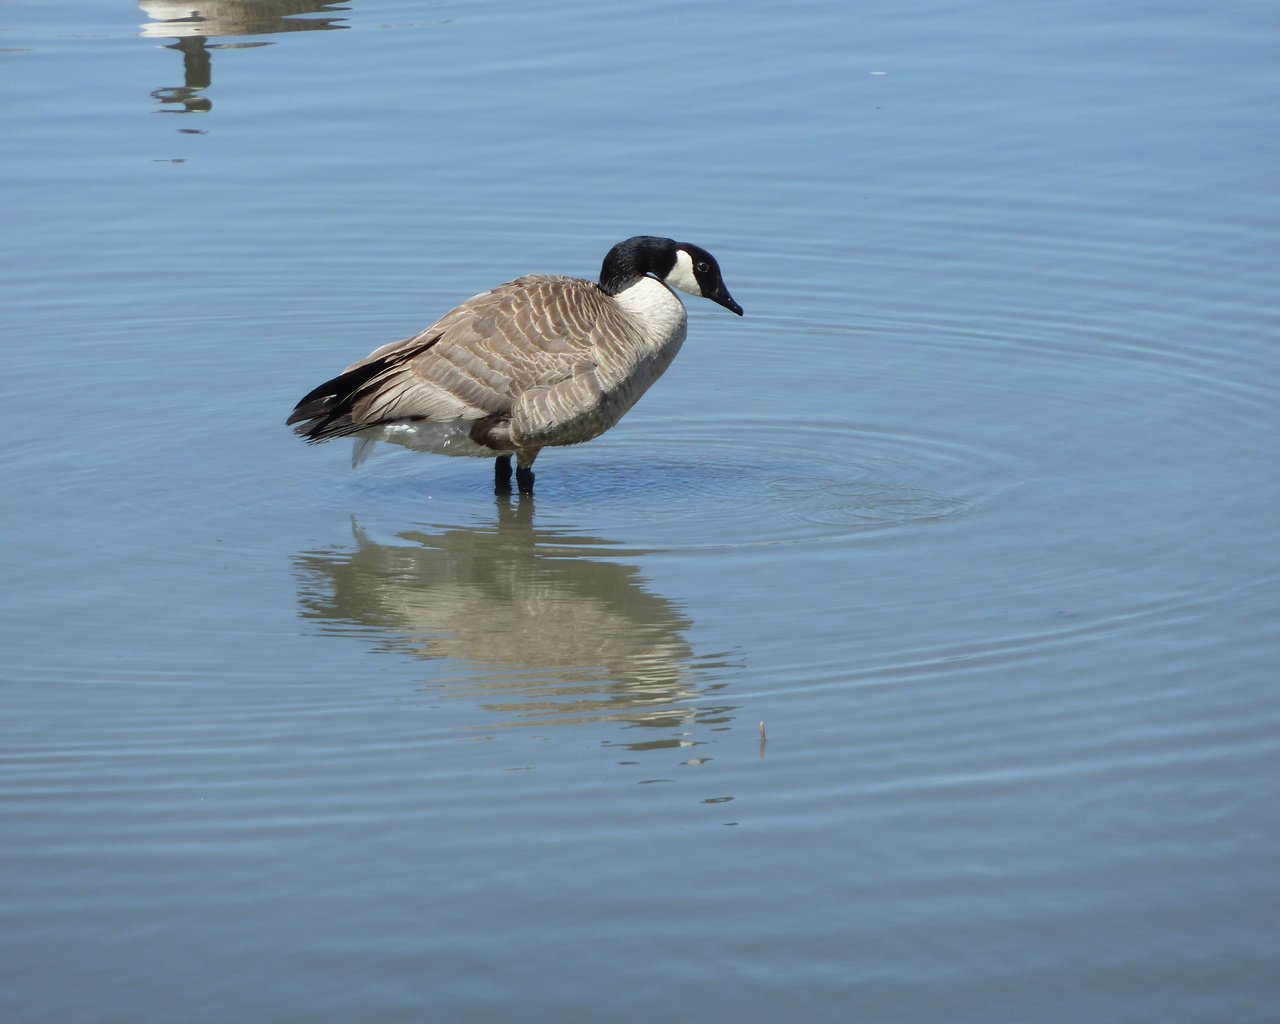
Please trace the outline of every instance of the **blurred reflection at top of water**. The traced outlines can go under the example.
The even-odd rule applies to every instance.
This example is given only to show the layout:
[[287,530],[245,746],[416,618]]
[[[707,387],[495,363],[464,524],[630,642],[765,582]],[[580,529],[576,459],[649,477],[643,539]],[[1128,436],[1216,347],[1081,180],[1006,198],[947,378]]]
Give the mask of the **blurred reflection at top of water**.
[[345,4],[307,0],[209,0],[195,5],[177,0],[140,0],[139,6],[151,20],[142,26],[142,35],[148,37],[179,37],[200,36],[207,37],[272,34],[286,32],[345,28],[340,17],[305,18],[298,15],[325,14],[349,10]]
[[210,0],[196,5],[175,0],[140,0],[139,6],[151,20],[141,26],[141,35],[150,38],[174,38],[167,47],[183,53],[184,85],[176,87],[164,87],[154,90],[151,95],[161,104],[178,105],[159,112],[176,113],[203,113],[212,109],[212,102],[202,93],[212,85],[211,49],[240,48],[270,45],[265,42],[230,44],[208,44],[209,37],[266,35],[287,32],[340,29],[347,27],[339,17],[297,17],[301,15],[327,14],[348,9],[334,2],[318,3],[307,0]]

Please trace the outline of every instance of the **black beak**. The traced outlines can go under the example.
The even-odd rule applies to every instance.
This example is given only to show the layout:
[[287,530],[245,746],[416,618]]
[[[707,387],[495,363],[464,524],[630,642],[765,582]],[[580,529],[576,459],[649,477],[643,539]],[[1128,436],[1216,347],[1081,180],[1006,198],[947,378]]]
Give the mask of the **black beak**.
[[739,316],[743,316],[743,309],[731,296],[722,283],[721,283],[711,295],[704,292],[704,296],[714,302],[728,309]]

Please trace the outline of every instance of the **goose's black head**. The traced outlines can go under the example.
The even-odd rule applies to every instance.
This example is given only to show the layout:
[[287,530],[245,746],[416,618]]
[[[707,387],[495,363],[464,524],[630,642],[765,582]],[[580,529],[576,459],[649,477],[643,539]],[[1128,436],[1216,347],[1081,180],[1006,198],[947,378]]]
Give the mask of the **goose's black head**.
[[604,258],[598,285],[608,294],[617,295],[646,275],[652,275],[670,286],[692,295],[707,298],[741,316],[744,312],[725,287],[717,260],[706,250],[690,243],[680,243],[668,238],[653,236],[635,236],[615,245]]

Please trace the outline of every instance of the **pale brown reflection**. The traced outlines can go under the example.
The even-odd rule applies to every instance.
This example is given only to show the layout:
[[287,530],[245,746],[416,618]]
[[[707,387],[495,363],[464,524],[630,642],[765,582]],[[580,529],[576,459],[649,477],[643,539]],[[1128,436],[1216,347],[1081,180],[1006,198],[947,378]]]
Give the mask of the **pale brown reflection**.
[[[438,686],[444,695],[474,700],[506,724],[541,724],[617,720],[637,725],[687,729],[692,723],[714,727],[728,722],[731,707],[704,702],[719,686],[706,682],[708,672],[723,661],[696,657],[684,635],[692,623],[672,602],[651,592],[635,567],[597,557],[609,551],[602,540],[536,526],[532,502],[499,498],[493,525],[398,534],[400,544],[375,543],[354,526],[355,548],[305,553],[295,557],[301,614],[347,631],[354,625],[371,632],[377,646],[427,659],[452,659],[463,664]],[[680,746],[694,742],[684,735],[623,746]]]
[[208,42],[214,37],[267,35],[288,32],[338,29],[346,28],[342,18],[333,16],[306,17],[310,15],[330,15],[349,9],[345,4],[308,2],[304,0],[206,0],[202,3],[176,2],[172,0],[140,0],[139,6],[151,20],[141,26],[141,35],[150,38],[174,38],[167,47],[183,54],[184,85],[158,88],[150,94],[165,108],[160,112],[201,113],[212,109],[212,103],[205,93],[212,83],[212,50],[270,45],[265,41],[221,44]]

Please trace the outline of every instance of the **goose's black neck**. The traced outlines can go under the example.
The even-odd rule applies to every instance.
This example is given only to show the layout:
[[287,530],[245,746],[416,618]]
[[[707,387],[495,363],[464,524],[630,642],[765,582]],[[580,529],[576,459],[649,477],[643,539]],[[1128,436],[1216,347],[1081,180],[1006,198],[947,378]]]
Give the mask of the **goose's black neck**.
[[646,275],[652,274],[662,280],[675,268],[677,245],[672,239],[655,236],[635,236],[613,246],[604,259],[600,274],[599,287],[609,295],[617,295]]

